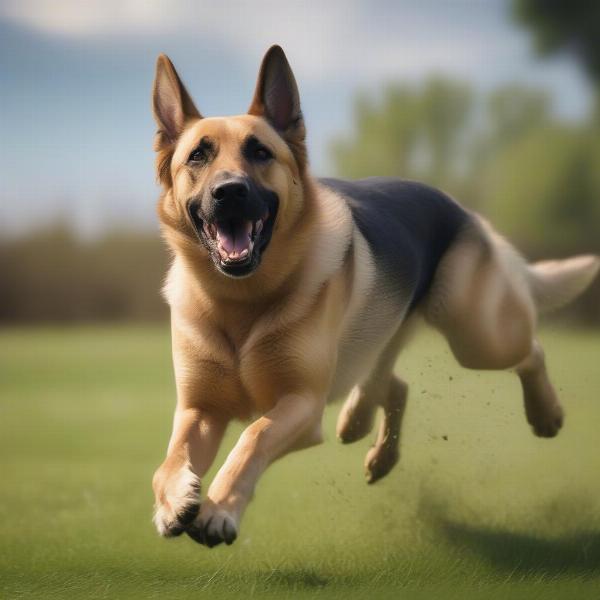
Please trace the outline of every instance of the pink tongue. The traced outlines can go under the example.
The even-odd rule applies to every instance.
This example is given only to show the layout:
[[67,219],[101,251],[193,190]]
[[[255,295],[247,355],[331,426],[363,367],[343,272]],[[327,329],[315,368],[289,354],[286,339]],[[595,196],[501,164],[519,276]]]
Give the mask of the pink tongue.
[[217,224],[218,239],[223,249],[229,254],[240,254],[244,249],[248,249],[250,245],[250,235],[252,231],[252,221],[241,221],[239,222],[230,222],[222,225]]

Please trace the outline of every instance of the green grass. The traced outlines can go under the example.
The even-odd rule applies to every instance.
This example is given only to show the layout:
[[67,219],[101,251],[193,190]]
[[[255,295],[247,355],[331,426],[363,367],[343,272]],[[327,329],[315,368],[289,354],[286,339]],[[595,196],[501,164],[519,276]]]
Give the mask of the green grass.
[[[151,525],[151,475],[162,459],[168,438],[174,397],[167,328],[64,328],[0,330],[0,598],[289,598],[385,598],[600,599],[600,334],[545,331],[542,336],[554,380],[561,393],[567,413],[566,429],[554,441],[534,438],[524,420],[517,379],[510,374],[469,372],[456,367],[443,342],[427,331],[402,357],[401,371],[412,387],[405,421],[401,462],[388,478],[371,487],[363,483],[362,462],[370,440],[348,446],[338,445],[333,432],[338,405],[326,412],[326,444],[285,458],[273,466],[262,479],[234,546],[206,550],[185,537],[167,541],[158,538]],[[236,425],[228,434],[218,464],[241,429]]]

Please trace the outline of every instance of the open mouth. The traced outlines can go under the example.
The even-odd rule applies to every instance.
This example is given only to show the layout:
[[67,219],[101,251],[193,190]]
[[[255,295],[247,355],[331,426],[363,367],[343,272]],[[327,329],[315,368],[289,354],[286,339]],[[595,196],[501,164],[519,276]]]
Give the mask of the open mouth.
[[215,246],[222,263],[226,265],[240,265],[250,261],[252,257],[255,244],[259,238],[264,226],[264,222],[268,220],[269,216],[268,211],[261,219],[254,221],[242,219],[231,219],[219,221],[212,223],[203,223],[203,231],[206,236]]
[[213,221],[204,220],[199,213],[198,206],[193,203],[188,204],[188,211],[199,239],[209,251],[213,260],[218,269],[225,274],[234,277],[243,277],[252,273],[258,266],[262,255],[270,241],[277,213],[278,204],[276,200],[270,203],[261,217],[255,220],[244,217],[233,217],[222,220],[218,219]]

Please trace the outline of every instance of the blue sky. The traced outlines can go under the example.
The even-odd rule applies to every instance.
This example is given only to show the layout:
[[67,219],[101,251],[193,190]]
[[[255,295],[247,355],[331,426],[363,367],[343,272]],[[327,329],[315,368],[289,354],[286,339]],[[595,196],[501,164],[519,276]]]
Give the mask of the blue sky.
[[154,128],[149,101],[155,58],[160,51],[169,54],[204,115],[243,113],[249,104],[261,55],[273,42],[283,45],[297,78],[308,127],[309,150],[316,173],[329,174],[328,147],[332,137],[351,126],[352,102],[356,90],[377,91],[383,83],[394,81],[419,81],[437,72],[460,78],[484,90],[505,82],[519,81],[552,90],[559,114],[575,119],[586,112],[591,94],[581,73],[567,57],[541,62],[532,53],[529,35],[510,21],[508,1],[498,0],[328,0],[232,2],[120,0],[0,0],[0,84],[1,94],[0,231],[15,233],[67,214],[83,232],[92,232],[114,223],[130,226],[154,226],[157,189],[154,181],[151,145]]

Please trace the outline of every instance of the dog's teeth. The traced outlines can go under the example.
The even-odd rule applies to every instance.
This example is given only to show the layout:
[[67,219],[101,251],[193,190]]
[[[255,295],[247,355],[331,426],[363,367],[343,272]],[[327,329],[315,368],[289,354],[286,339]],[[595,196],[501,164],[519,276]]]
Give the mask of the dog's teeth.
[[239,256],[242,258],[248,255],[249,251],[247,248],[242,250]]
[[262,220],[258,220],[255,224],[255,235],[258,235],[262,230],[263,226],[263,222]]

